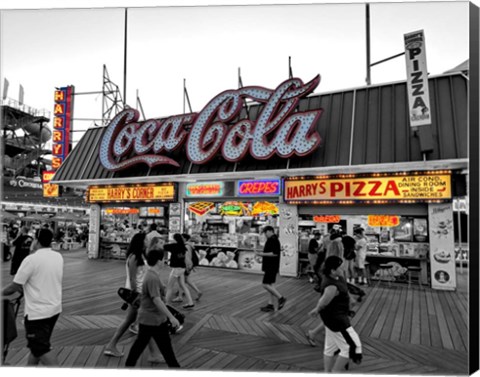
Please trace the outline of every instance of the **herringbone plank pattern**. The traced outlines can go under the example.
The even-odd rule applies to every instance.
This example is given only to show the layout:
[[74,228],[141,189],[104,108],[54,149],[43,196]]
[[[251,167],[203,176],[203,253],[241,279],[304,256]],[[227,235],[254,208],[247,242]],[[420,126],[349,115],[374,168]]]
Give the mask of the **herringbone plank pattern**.
[[[192,311],[186,312],[187,318],[183,332],[172,337],[178,360],[184,368],[200,370],[224,370],[318,372],[323,370],[322,350],[323,334],[319,335],[316,347],[310,347],[304,336],[306,330],[315,326],[319,321],[306,315],[320,297],[306,280],[279,277],[277,287],[288,299],[284,310],[273,313],[263,313],[258,309],[265,304],[266,296],[261,287],[261,276],[239,272],[200,268],[192,277],[205,294]],[[352,322],[362,340],[364,357],[361,365],[351,365],[349,373],[458,375],[467,373],[468,329],[468,295],[464,288],[451,292],[434,291],[428,288],[421,290],[400,285],[386,286],[366,287],[367,295],[362,302],[356,304],[356,314]],[[57,323],[52,340],[60,365],[66,367],[122,368],[126,358],[113,358],[103,355],[104,347],[124,316],[116,291],[124,282],[124,261],[87,260],[84,252],[64,253],[65,267],[63,311]],[[11,365],[25,366],[28,356],[21,317],[22,309],[16,323],[20,335],[11,343],[7,363]],[[134,334],[126,333],[118,346],[127,355],[134,338]],[[144,352],[137,366],[144,368],[166,368],[165,364],[152,364],[148,362],[148,355]],[[2,285],[12,279],[7,274],[9,264],[2,264]],[[166,281],[169,272],[167,268],[161,276]]]

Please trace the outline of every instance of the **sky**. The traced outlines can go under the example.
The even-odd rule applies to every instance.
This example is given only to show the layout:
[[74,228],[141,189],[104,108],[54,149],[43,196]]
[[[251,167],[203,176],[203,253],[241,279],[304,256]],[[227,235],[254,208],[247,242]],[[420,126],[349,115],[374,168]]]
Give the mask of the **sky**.
[[[55,87],[75,85],[74,130],[81,131],[100,123],[102,108],[102,94],[82,94],[102,91],[103,65],[106,65],[110,79],[120,88],[123,97],[125,10],[127,6],[127,32],[126,99],[129,106],[136,107],[137,92],[147,119],[184,113],[183,86],[185,82],[193,112],[200,111],[211,99],[224,90],[238,88],[238,72],[240,68],[243,86],[256,85],[274,89],[288,77],[288,62],[290,56],[293,75],[307,82],[320,73],[322,80],[314,93],[325,93],[364,86],[366,74],[366,48],[365,5],[359,2],[306,4],[313,1],[295,1],[296,5],[270,5],[291,3],[291,1],[160,1],[115,1],[116,9],[110,2],[70,1],[68,6],[78,9],[65,9],[61,2],[13,2],[0,0],[0,67],[1,85],[5,77],[9,80],[8,97],[18,100],[19,84],[25,89],[24,102],[31,107],[52,111]],[[370,3],[371,63],[404,52],[403,34],[424,29],[428,70],[431,75],[441,74],[468,59],[468,2],[436,2]],[[403,56],[371,68],[372,85],[406,79],[405,61]],[[187,6],[193,4],[227,4],[223,6]],[[78,142],[83,132],[74,132],[74,142]]]

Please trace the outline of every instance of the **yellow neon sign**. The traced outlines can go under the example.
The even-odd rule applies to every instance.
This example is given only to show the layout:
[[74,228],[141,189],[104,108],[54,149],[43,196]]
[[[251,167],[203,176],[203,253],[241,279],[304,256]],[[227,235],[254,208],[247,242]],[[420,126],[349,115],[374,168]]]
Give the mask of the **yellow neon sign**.
[[87,201],[91,203],[100,202],[131,202],[154,201],[174,201],[176,197],[175,187],[173,183],[171,184],[154,185],[116,186],[93,186],[88,189]]

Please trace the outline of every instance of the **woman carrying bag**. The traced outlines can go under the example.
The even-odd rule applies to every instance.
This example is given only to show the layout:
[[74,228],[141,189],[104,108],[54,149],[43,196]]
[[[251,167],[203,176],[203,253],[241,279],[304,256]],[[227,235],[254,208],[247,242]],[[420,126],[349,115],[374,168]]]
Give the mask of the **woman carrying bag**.
[[[144,258],[145,252],[144,245],[146,233],[138,233],[133,236],[126,253],[126,280],[125,287],[129,289],[134,290],[138,293],[142,293],[142,285],[147,269]],[[138,307],[135,302],[131,305],[128,305],[126,316],[123,322],[120,324],[115,333],[107,345],[104,352],[105,355],[115,357],[123,357],[124,354],[117,349],[117,343],[130,326],[134,324],[136,320],[138,311]],[[157,362],[162,360],[152,343],[148,345],[151,355],[150,362]]]
[[325,261],[323,269],[323,273],[324,277],[321,283],[321,296],[315,308],[309,312],[309,316],[316,317],[320,316],[325,326],[324,365],[325,372],[330,373],[340,373],[344,372],[350,359],[355,363],[360,363],[362,358],[362,352],[361,343],[358,335],[351,325],[350,318],[354,313],[350,309],[350,299],[347,284],[343,276],[343,270],[340,268],[343,262],[341,258],[336,256],[329,256]]

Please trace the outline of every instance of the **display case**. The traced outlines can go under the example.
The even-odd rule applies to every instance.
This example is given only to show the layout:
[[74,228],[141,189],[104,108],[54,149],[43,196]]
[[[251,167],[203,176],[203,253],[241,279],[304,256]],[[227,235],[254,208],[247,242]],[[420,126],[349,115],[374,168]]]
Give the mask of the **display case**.
[[238,253],[236,247],[220,246],[200,245],[196,245],[196,250],[199,254],[199,266],[212,267],[226,268],[231,269],[238,269]]
[[[254,272],[261,272],[261,258],[255,255],[255,251],[262,251],[267,237],[261,231],[267,225],[272,226],[278,235],[278,215],[263,213],[255,215],[255,202],[220,202],[216,203],[204,202],[194,202],[186,205],[185,220],[185,228],[196,243],[196,247],[200,254],[200,265],[203,266],[236,269]],[[274,212],[272,202],[267,205],[264,201],[262,206]],[[205,207],[209,210],[204,211]]]

